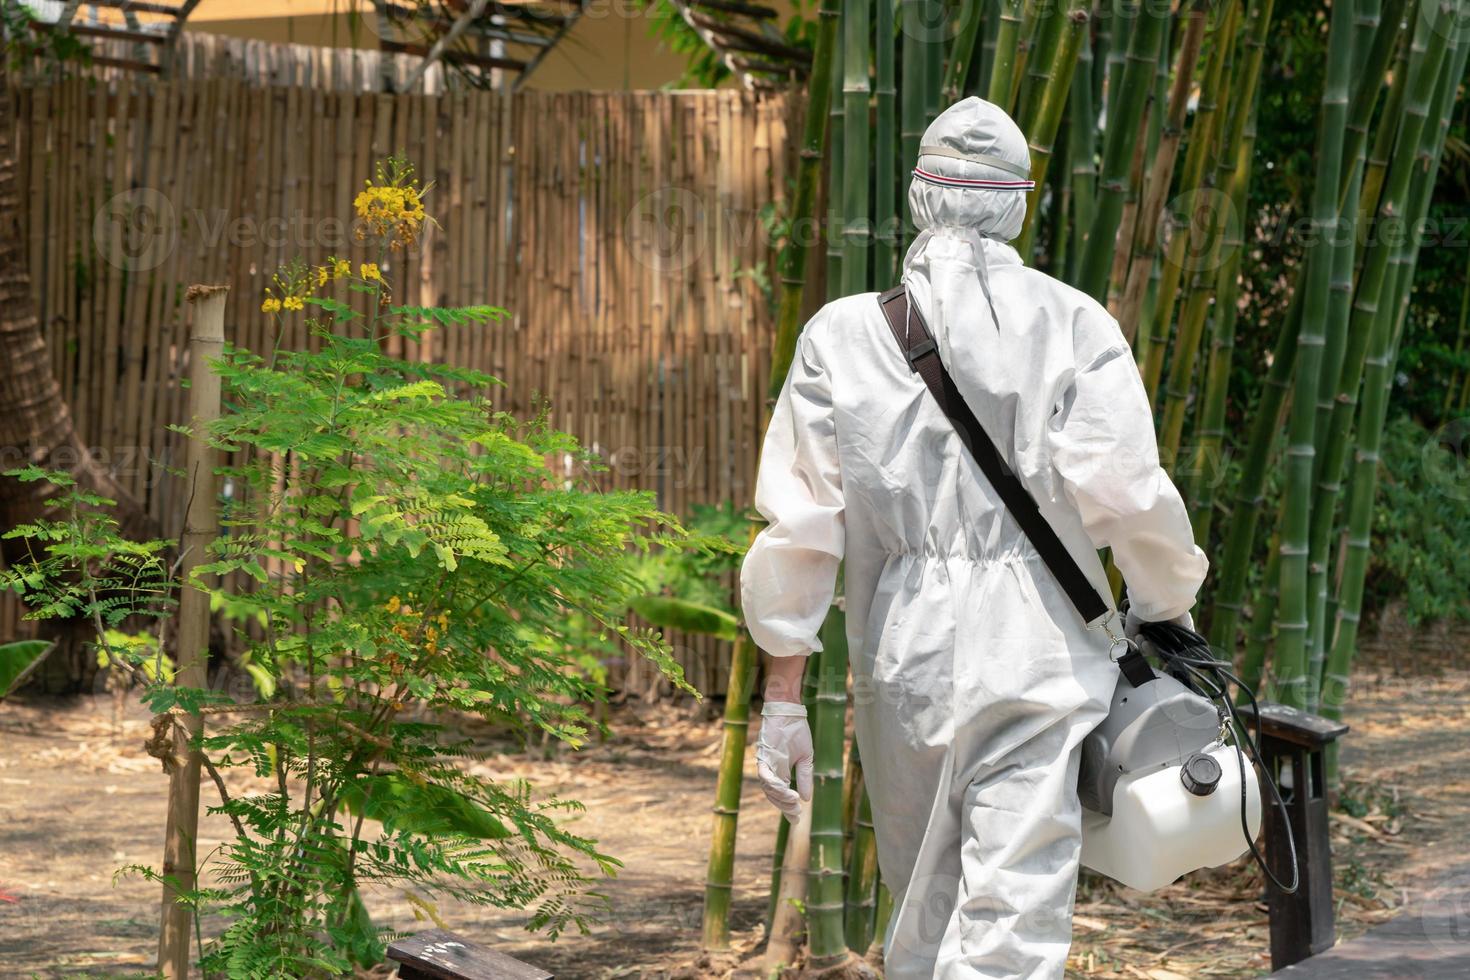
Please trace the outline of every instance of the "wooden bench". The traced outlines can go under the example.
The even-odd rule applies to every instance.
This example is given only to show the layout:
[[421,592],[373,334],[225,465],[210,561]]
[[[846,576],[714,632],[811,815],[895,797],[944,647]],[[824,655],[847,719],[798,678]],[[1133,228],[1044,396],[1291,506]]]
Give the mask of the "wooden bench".
[[554,980],[553,974],[477,944],[444,930],[432,930],[389,944],[387,958],[400,964],[398,974],[400,980]]

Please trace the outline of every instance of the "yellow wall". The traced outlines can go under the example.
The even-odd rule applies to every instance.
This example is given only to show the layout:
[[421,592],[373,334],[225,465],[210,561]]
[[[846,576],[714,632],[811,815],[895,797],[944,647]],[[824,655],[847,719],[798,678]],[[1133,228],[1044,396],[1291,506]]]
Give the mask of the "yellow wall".
[[[648,20],[641,10],[634,10],[628,0],[599,0],[589,10],[528,79],[527,86],[545,90],[596,90],[649,89],[679,82],[686,59],[667,50],[662,42],[650,36]],[[187,24],[187,29],[253,39],[327,46],[376,47],[370,3],[333,0],[202,0]],[[355,12],[360,10],[370,11],[366,19]]]

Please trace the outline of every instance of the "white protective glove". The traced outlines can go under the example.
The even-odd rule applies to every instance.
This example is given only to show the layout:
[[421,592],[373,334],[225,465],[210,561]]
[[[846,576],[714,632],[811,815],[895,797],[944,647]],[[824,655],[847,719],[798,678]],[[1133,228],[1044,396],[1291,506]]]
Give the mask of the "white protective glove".
[[[798,703],[768,700],[763,703],[761,728],[756,746],[757,772],[767,799],[794,824],[800,816],[802,802],[810,802],[813,790],[813,745],[805,706]],[[790,787],[793,767],[796,775],[796,789]]]

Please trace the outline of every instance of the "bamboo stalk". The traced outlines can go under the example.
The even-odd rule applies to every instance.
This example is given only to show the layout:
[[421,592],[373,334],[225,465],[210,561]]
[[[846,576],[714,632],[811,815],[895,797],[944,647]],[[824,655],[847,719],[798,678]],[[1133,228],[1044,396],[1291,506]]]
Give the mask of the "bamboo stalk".
[[[826,245],[825,264],[825,294],[828,301],[839,298],[844,294],[843,272],[843,255],[847,226],[843,209],[847,203],[838,183],[846,172],[845,157],[847,142],[844,129],[845,103],[842,90],[845,80],[842,66],[846,55],[843,44],[839,43],[833,54],[832,90],[829,101],[827,186],[825,196],[827,216],[823,224]],[[839,23],[845,32],[845,16]]]
[[[1347,357],[1348,326],[1351,317],[1356,251],[1353,232],[1357,229],[1357,210],[1345,203],[1359,197],[1365,162],[1360,152],[1365,142],[1353,140],[1359,134],[1366,135],[1367,120],[1353,117],[1356,101],[1350,106],[1345,143],[1346,190],[1339,196],[1340,223],[1344,232],[1332,242],[1333,268],[1329,296],[1328,331],[1319,390],[1316,429],[1319,447],[1314,468],[1314,499],[1309,542],[1308,596],[1312,607],[1308,640],[1308,676],[1313,679],[1311,706],[1315,706],[1328,643],[1330,599],[1328,581],[1329,551],[1347,448],[1334,445],[1331,430],[1331,419]],[[1369,90],[1368,79],[1362,76],[1363,66],[1379,49],[1389,50],[1391,46],[1375,44],[1379,17],[1378,0],[1356,0],[1354,11],[1354,77],[1359,79],[1357,91]],[[1379,86],[1370,86],[1375,95]]]
[[866,953],[874,938],[874,923],[877,901],[878,872],[876,842],[872,820],[871,803],[865,787],[862,792],[855,820],[852,844],[848,864],[848,883],[846,896],[845,935],[848,948],[858,954]]
[[874,196],[875,236],[872,280],[882,289],[896,280],[901,224],[897,206],[897,174],[903,172],[903,162],[896,159],[895,153],[902,150],[896,136],[896,117],[894,6],[890,0],[881,0],[877,4],[875,23],[875,65]]
[[1316,147],[1318,164],[1313,190],[1311,223],[1313,238],[1306,251],[1305,293],[1285,457],[1285,508],[1283,513],[1275,670],[1278,700],[1291,707],[1305,708],[1312,700],[1307,651],[1310,605],[1308,600],[1309,550],[1318,389],[1321,376],[1333,258],[1331,243],[1339,228],[1337,203],[1348,107],[1353,31],[1350,3],[1337,3],[1331,8],[1326,79],[1323,90]]
[[765,973],[769,975],[794,963],[799,949],[799,938],[803,915],[802,908],[806,901],[809,889],[807,868],[811,852],[811,830],[813,818],[813,806],[807,805],[802,808],[797,824],[789,829],[786,845],[783,851],[777,896],[774,907],[766,952],[763,961]]
[[979,56],[975,61],[974,67],[968,77],[966,95],[984,96],[992,74],[992,67],[995,60],[1001,22],[999,8],[1000,0],[981,0],[982,36]]
[[[901,0],[900,11],[902,37],[900,67],[903,84],[899,97],[901,158],[896,172],[903,174],[916,165],[923,133],[927,127],[926,110],[922,85],[924,76],[923,60],[924,32],[920,0]],[[907,209],[903,209],[904,247],[917,233]]]
[[[1183,275],[1192,255],[1198,261],[1211,247],[1209,228],[1200,229],[1195,211],[1204,210],[1207,226],[1215,222],[1219,208],[1208,206],[1214,201],[1205,185],[1208,161],[1215,146],[1216,127],[1220,120],[1218,98],[1229,57],[1233,49],[1239,3],[1233,0],[1219,12],[1210,34],[1210,53],[1201,85],[1199,105],[1192,124],[1177,199],[1192,212],[1184,217],[1169,210],[1170,238],[1147,331],[1136,349],[1143,365],[1143,382],[1153,401],[1156,397],[1168,344],[1169,328]],[[1241,71],[1238,81],[1243,88],[1255,88],[1250,69],[1259,72],[1259,59]],[[1193,347],[1185,348],[1182,341],[1175,348],[1193,358]],[[1270,16],[1263,16],[1256,26],[1263,32]],[[1237,107],[1248,105],[1248,101],[1236,101]]]
[[1031,178],[1036,185],[1028,195],[1025,221],[1017,248],[1024,260],[1031,255],[1039,219],[1040,206],[1053,146],[1072,88],[1072,82],[1083,38],[1088,28],[1089,16],[1086,8],[1091,0],[1069,0],[1069,8],[1062,17],[1054,18],[1065,22],[1065,28],[1059,34],[1045,62],[1044,69],[1032,77],[1039,79],[1040,91],[1034,101],[1034,111],[1024,121],[1022,128],[1027,136],[1031,159]]
[[734,646],[727,689],[723,726],[724,737],[716,791],[702,926],[702,942],[706,948],[721,949],[729,946],[729,912],[731,900],[736,839],[749,719],[749,705],[756,672],[757,650],[749,635],[742,630]]
[[[1342,356],[1342,365],[1335,380],[1336,397],[1327,418],[1327,431],[1320,436],[1324,458],[1317,475],[1317,498],[1309,532],[1308,550],[1321,566],[1310,571],[1316,608],[1324,615],[1327,607],[1326,563],[1338,495],[1360,383],[1368,363],[1366,355],[1381,318],[1392,317],[1388,272],[1398,250],[1394,235],[1377,233],[1403,213],[1417,169],[1415,154],[1421,140],[1435,135],[1426,129],[1431,100],[1446,53],[1441,35],[1422,19],[1411,46],[1408,88],[1395,142],[1398,147],[1379,200],[1380,217],[1366,250]],[[1327,643],[1326,627],[1324,623],[1315,631],[1320,644],[1308,653],[1307,668],[1313,682],[1324,675]],[[1350,240],[1341,246],[1351,255],[1354,246]],[[1350,262],[1348,254],[1340,259],[1345,268]]]
[[[1262,579],[1262,587],[1254,602],[1246,646],[1240,666],[1240,675],[1244,687],[1267,699],[1274,698],[1274,692],[1261,690],[1261,681],[1265,673],[1266,651],[1273,635],[1278,597],[1280,558],[1279,509],[1277,522],[1278,528],[1271,536],[1267,560]],[[1243,690],[1239,695],[1242,702],[1247,699]]]
[[[1237,301],[1244,246],[1242,221],[1229,222],[1221,243],[1224,258],[1215,290],[1217,297],[1210,350],[1197,430],[1196,447],[1187,494],[1197,544],[1202,548],[1209,547],[1217,483],[1225,474],[1224,455],[1225,419],[1239,310]],[[1246,127],[1238,144],[1233,169],[1227,182],[1229,203],[1237,216],[1244,213],[1250,179],[1255,141],[1255,111],[1259,100],[1253,103]]]
[[808,261],[814,236],[811,231],[816,212],[822,173],[822,153],[827,133],[827,110],[832,84],[838,0],[822,0],[819,16],[811,73],[808,78],[808,101],[799,155],[791,215],[791,235],[779,259],[780,289],[775,337],[771,357],[767,397],[776,399],[789,370],[800,328]]
[[[1408,0],[1386,0],[1380,14],[1375,21],[1376,27],[1369,51],[1358,69],[1358,82],[1350,109],[1350,118],[1345,146],[1345,160],[1356,160],[1365,153],[1368,135],[1368,125],[1382,88],[1386,70],[1396,50],[1401,49],[1400,39],[1407,33],[1400,28]],[[1338,206],[1345,207],[1352,198],[1349,183],[1345,178]]]
[[[1374,319],[1374,346],[1367,358],[1368,368],[1363,385],[1363,401],[1348,503],[1348,532],[1338,595],[1337,628],[1324,670],[1320,711],[1329,717],[1340,718],[1348,689],[1351,662],[1355,654],[1364,585],[1371,546],[1371,532],[1381,440],[1393,379],[1393,349],[1412,284],[1412,272],[1420,243],[1409,238],[1398,251],[1401,260],[1393,291],[1400,299],[1392,304],[1393,312]],[[1470,41],[1459,41],[1439,80],[1435,100],[1439,124],[1434,136],[1424,136],[1418,157],[1427,157],[1419,175],[1405,213],[1412,219],[1422,219],[1427,212],[1454,106],[1454,94],[1470,55]],[[1439,6],[1439,15],[1446,18],[1453,8],[1446,2]],[[1460,3],[1460,12],[1463,16],[1470,4]],[[1412,112],[1416,99],[1407,100]]]
[[1023,0],[999,0],[999,24],[989,84],[986,97],[989,102],[1002,107],[1008,106],[1013,98],[1015,72],[1022,20]]
[[1072,239],[1065,267],[1065,280],[1074,282],[1080,255],[1086,244],[1085,232],[1092,220],[1096,175],[1096,148],[1097,116],[1093,94],[1094,56],[1090,31],[1084,31],[1071,86],[1068,113],[1067,156],[1069,167]]
[[1170,15],[1168,11],[1155,11],[1148,5],[1128,4],[1139,20],[1131,32],[1127,58],[1120,85],[1130,96],[1120,101],[1108,119],[1097,202],[1078,275],[1076,286],[1106,304],[1109,272],[1116,243],[1116,236],[1129,183],[1130,169],[1136,139],[1163,36]]
[[[1195,71],[1207,21],[1205,3],[1197,2],[1190,5],[1158,147],[1150,167],[1138,225],[1138,244],[1130,263],[1118,310],[1119,323],[1130,342],[1137,336],[1146,293],[1156,261],[1159,221],[1171,186]],[[1201,85],[1201,115],[1213,101],[1212,86],[1219,86],[1219,73],[1211,74],[1220,60],[1212,54],[1205,78]],[[1212,35],[1215,50],[1220,50],[1222,33],[1218,25]]]
[[1245,416],[1251,419],[1242,470],[1232,493],[1230,532],[1226,538],[1208,629],[1208,637],[1213,648],[1229,651],[1235,649],[1237,630],[1264,492],[1265,483],[1275,439],[1283,423],[1282,412],[1296,360],[1297,338],[1301,320],[1301,292],[1297,289],[1293,294],[1272,349],[1272,360],[1253,411]]
[[1033,103],[1046,84],[1057,46],[1060,42],[1065,22],[1065,11],[1049,0],[1040,0],[1027,6],[1027,12],[1034,21],[1029,30],[1023,18],[1023,46],[1018,55],[1015,71],[1016,85],[1012,115],[1017,120],[1029,118],[1034,112]]
[[[961,5],[959,13],[960,23],[951,46],[943,90],[943,99],[947,104],[958,100],[963,90],[965,80],[977,55],[977,42],[983,22],[981,3]],[[891,0],[880,0],[878,8],[889,7],[891,17]],[[880,44],[883,35],[879,32]]]
[[867,290],[870,281],[868,264],[872,241],[869,192],[870,172],[869,82],[870,60],[869,34],[874,0],[844,0],[842,22],[843,155],[841,169],[831,174],[831,181],[841,178],[843,228],[841,258],[841,287],[844,295],[853,295]]
[[[215,474],[215,452],[203,430],[220,416],[221,382],[208,363],[222,355],[224,342],[224,314],[230,287],[193,285],[185,296],[194,313],[189,345],[190,369],[188,424],[194,430],[187,444],[185,471],[189,484],[185,525],[181,540],[179,609],[175,685],[181,688],[205,688],[210,616],[210,593],[190,583],[194,570],[208,562],[207,548],[218,535],[218,505]],[[185,715],[176,727],[174,754],[176,762],[170,773],[162,873],[164,880],[157,969],[164,978],[186,980],[190,975],[190,952],[194,915],[184,896],[197,887],[197,844],[201,758],[191,743],[203,733],[200,715]]]
[[941,103],[945,49],[943,42],[946,19],[944,0],[922,0],[922,16],[926,31],[925,40],[922,46],[924,71],[923,78],[923,90],[926,124],[934,119],[944,107]]
[[811,961],[814,968],[821,969],[845,961],[847,953],[843,924],[844,902],[843,869],[843,759],[846,735],[848,657],[845,618],[840,607],[834,605],[822,627],[822,652],[813,717],[814,769],[813,800],[808,808],[811,812],[810,847],[810,879],[806,906]]

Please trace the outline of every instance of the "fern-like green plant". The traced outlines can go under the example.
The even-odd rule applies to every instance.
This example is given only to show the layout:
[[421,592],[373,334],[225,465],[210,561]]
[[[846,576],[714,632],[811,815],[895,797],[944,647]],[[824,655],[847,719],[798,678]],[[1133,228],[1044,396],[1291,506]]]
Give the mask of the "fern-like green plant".
[[[159,718],[201,710],[207,722],[198,744],[235,836],[212,854],[190,899],[200,914],[223,919],[223,932],[204,946],[201,966],[210,975],[265,978],[340,975],[381,960],[385,935],[368,914],[362,895],[373,885],[398,890],[431,916],[441,897],[525,910],[529,926],[556,934],[598,913],[597,876],[614,873],[618,862],[558,821],[579,804],[540,797],[525,783],[472,775],[468,765],[489,751],[454,733],[464,716],[577,746],[594,724],[586,707],[600,695],[601,678],[578,659],[589,631],[646,658],[688,690],[661,633],[630,628],[621,617],[645,588],[637,562],[651,549],[677,548],[686,532],[643,491],[601,492],[547,471],[545,459],[573,457],[587,473],[601,469],[596,457],[550,425],[545,407],[525,421],[493,408],[485,394],[498,380],[465,368],[401,360],[385,352],[386,339],[438,330],[493,330],[505,313],[495,307],[425,308],[395,304],[386,259],[412,241],[424,220],[423,192],[402,160],[385,163],[355,203],[365,240],[378,249],[378,263],[287,266],[277,274],[262,307],[276,318],[305,317],[316,349],[258,353],[231,346],[212,367],[222,379],[226,411],[199,436],[232,456],[223,469],[222,534],[192,584],[208,589],[245,649],[256,700],[239,704],[218,691],[181,689],[139,670],[144,699]],[[44,616],[88,608],[60,554],[55,564],[5,573]],[[167,570],[157,549],[129,553],[113,535],[103,546],[127,567],[141,554]],[[318,293],[342,281],[366,302],[348,304]],[[267,780],[270,790],[245,793],[231,788],[242,777]],[[102,608],[99,632],[137,610]],[[78,533],[35,524],[35,535]]]

